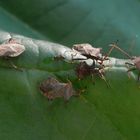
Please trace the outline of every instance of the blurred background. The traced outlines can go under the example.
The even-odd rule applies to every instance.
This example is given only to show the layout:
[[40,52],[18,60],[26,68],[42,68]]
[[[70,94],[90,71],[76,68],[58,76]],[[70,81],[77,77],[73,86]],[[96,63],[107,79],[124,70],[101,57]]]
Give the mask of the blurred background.
[[[101,47],[108,51],[108,44],[119,40],[119,45],[126,50],[134,55],[138,54],[136,50],[140,43],[140,15],[139,17],[140,9],[140,1],[138,0],[85,0],[24,0],[0,0],[0,27],[1,29],[36,38],[41,39],[45,39],[60,43],[70,47],[76,43],[83,43],[87,42],[97,47]],[[115,55],[118,56],[120,52],[115,52]]]
[[[111,87],[107,87],[106,83],[100,77],[90,77],[79,81],[75,74],[75,68],[73,64],[60,61],[55,61],[45,53],[49,44],[34,40],[25,38],[24,41],[27,51],[20,57],[11,62],[23,68],[23,72],[14,69],[6,68],[1,66],[4,63],[0,63],[0,139],[1,140],[82,140],[140,140],[140,87],[139,82],[131,78],[128,78],[127,72],[119,67],[112,70],[109,69],[105,76]],[[118,45],[132,55],[140,55],[140,0],[0,0],[0,43],[3,42],[4,31],[19,34],[36,39],[45,40],[62,44],[71,47],[76,43],[89,43],[96,47],[102,47],[105,53],[109,50],[109,44],[118,40]],[[81,90],[85,89],[87,91],[78,98],[73,98],[66,104],[62,99],[49,102],[40,94],[39,87],[40,82],[51,76],[57,77],[61,81],[69,82],[68,81],[69,76],[74,88]],[[126,57],[116,50],[114,50],[111,56],[118,57]]]

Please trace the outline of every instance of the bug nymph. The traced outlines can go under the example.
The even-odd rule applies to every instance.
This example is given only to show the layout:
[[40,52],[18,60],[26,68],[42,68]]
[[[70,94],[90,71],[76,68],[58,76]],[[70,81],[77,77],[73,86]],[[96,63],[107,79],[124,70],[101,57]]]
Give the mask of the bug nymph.
[[76,74],[79,80],[84,78],[88,76],[92,76],[93,79],[93,75],[97,75],[102,79],[104,80],[108,87],[110,87],[110,86],[106,79],[104,75],[105,73],[103,65],[99,65],[102,66],[97,68],[95,65],[95,63],[94,63],[90,66],[85,62],[80,62],[77,66],[75,72],[76,70]]
[[92,64],[92,66],[87,65],[86,62],[80,62],[76,67],[75,71],[76,71],[77,76],[79,80],[84,78],[85,77],[90,75],[93,74],[93,70],[95,69],[95,63]]
[[62,83],[55,79],[56,78],[50,77],[48,79],[42,82],[41,82],[40,86],[40,90],[41,90],[44,96],[48,98],[48,100],[52,100],[56,98],[64,98],[65,101],[68,101],[69,100],[71,96],[75,96],[79,94],[77,93],[75,93],[77,92],[73,89],[72,84],[70,81],[67,83]]
[[15,41],[14,39],[10,38],[9,40],[0,45],[0,57],[16,57],[23,53],[25,50],[25,49],[24,45],[21,44]]

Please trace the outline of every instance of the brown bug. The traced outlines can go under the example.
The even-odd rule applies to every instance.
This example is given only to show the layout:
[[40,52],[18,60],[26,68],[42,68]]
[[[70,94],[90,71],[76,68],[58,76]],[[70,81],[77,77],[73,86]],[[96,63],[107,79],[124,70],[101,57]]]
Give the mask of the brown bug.
[[90,66],[84,61],[85,62],[81,62],[77,65],[76,69],[76,73],[78,77],[78,79],[82,79],[87,76],[91,75],[95,73],[98,73],[99,69],[97,68],[95,68],[95,64],[94,63]]
[[[25,50],[25,49],[24,45],[23,45],[19,43],[15,40],[12,38],[9,39],[9,40],[0,45],[0,57],[5,58],[3,59],[9,60],[9,58],[16,57],[23,53]],[[16,67],[18,66],[16,66],[10,61],[9,61],[12,66],[16,69],[22,70]]]
[[93,75],[97,74],[95,75],[97,75],[106,82],[107,86],[110,87],[110,86],[106,79],[104,75],[105,74],[104,69],[103,67],[99,68],[97,68],[95,67],[95,63],[94,63],[90,66],[86,64],[88,63],[84,62],[80,62],[77,66],[75,71],[76,71],[77,76],[79,80],[91,75],[93,79]]
[[24,45],[21,44],[15,41],[14,39],[10,38],[9,40],[0,45],[0,57],[16,57],[23,53],[25,50],[25,49]]
[[68,101],[69,100],[71,96],[76,96],[80,94],[76,93],[77,92],[73,89],[72,84],[70,81],[67,83],[62,83],[55,79],[56,78],[50,77],[47,80],[43,81],[40,85],[40,90],[44,93],[42,94],[48,98],[48,100],[52,100],[56,98],[61,98],[63,97],[65,101]]
[[96,60],[102,60],[101,56],[102,56],[101,52],[102,48],[97,48],[91,47],[93,46],[87,43],[82,43],[84,44],[77,44],[73,45],[72,49],[75,51],[79,52],[80,54],[86,56],[88,58],[90,58]]

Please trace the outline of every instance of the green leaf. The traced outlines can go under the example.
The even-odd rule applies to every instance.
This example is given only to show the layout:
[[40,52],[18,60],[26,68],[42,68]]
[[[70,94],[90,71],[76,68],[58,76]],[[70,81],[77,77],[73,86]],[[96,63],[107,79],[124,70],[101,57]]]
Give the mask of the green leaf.
[[[11,37],[15,38],[20,41],[25,45],[26,51],[20,56],[11,60],[14,64],[24,70],[20,71],[12,68],[8,60],[0,60],[0,139],[9,140],[17,139],[24,140],[30,139],[53,140],[65,140],[70,139],[77,140],[81,139],[86,140],[119,140],[123,139],[136,140],[140,139],[140,101],[140,86],[138,82],[132,78],[129,79],[126,72],[120,66],[116,69],[110,68],[105,75],[111,86],[110,89],[103,80],[96,76],[94,78],[95,84],[90,77],[80,81],[77,78],[74,72],[75,65],[62,61],[54,61],[53,58],[55,50],[58,55],[64,46],[35,39],[45,39],[50,40],[70,46],[75,43],[81,43],[88,42],[96,45],[97,47],[102,46],[104,50],[108,50],[107,45],[112,42],[118,40],[121,47],[122,48],[128,51],[132,43],[135,42],[133,54],[139,55],[140,34],[139,23],[140,2],[136,0],[130,1],[122,0],[114,1],[109,0],[105,1],[77,0],[66,1],[62,0],[55,1],[51,0],[45,1],[43,0],[39,1],[28,0],[20,1],[16,0],[12,1],[8,1],[1,0],[0,17],[0,43]],[[42,96],[39,87],[40,81],[52,76],[63,82],[67,82],[67,77],[71,80],[75,89],[84,89],[87,91],[77,98],[73,96],[66,105],[62,98],[50,102]],[[118,51],[113,56],[124,57]],[[54,49],[52,52],[49,50],[50,46]],[[25,35],[24,36],[16,35],[17,34]]]

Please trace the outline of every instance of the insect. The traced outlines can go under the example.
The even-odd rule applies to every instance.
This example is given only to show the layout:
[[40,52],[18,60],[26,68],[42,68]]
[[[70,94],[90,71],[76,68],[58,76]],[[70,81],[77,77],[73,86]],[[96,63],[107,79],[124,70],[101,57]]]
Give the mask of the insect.
[[[93,60],[93,64],[90,66],[88,65],[84,62],[80,62],[76,68],[76,73],[79,79],[81,79],[87,76],[95,74],[99,75],[99,77],[103,79],[107,84],[108,85],[109,85],[106,80],[105,76],[103,75],[105,74],[103,62],[106,60],[108,60],[108,57],[114,48],[117,49],[129,57],[130,57],[126,52],[121,49],[116,45],[115,44],[115,43],[108,45],[112,48],[109,49],[109,51],[106,55],[102,55],[101,50],[103,49],[99,48],[95,48],[93,47],[89,44],[77,44],[73,46],[73,49],[79,52],[83,55],[87,57],[88,60],[89,58]],[[99,64],[97,68],[96,63],[98,63]]]
[[[78,79],[82,79],[87,76],[91,76],[90,75],[93,77],[93,73],[94,74],[100,75],[98,76],[101,77],[107,84],[108,85],[109,85],[106,80],[104,76],[104,67],[103,62],[104,60],[108,60],[107,56],[102,56],[101,50],[103,49],[101,48],[95,48],[90,45],[90,44],[85,43],[83,44],[77,44],[73,46],[73,50],[75,50],[79,52],[83,55],[87,57],[88,60],[89,58],[93,60],[93,62],[91,66],[87,65],[86,62],[81,62],[77,65],[76,69],[76,73],[78,77]],[[97,68],[96,63],[96,62],[100,64],[99,65]],[[78,60],[77,59],[74,59],[74,60]],[[79,60],[80,60],[82,59],[78,59]]]
[[21,44],[15,41],[14,39],[10,38],[9,40],[0,45],[0,57],[16,57],[23,53],[25,50],[25,49],[24,45]]
[[110,44],[111,48],[112,47],[108,54],[109,55],[113,49],[114,48],[115,48],[119,50],[123,53],[129,58],[132,60],[132,63],[128,62],[124,63],[127,65],[131,66],[131,68],[129,68],[127,72],[128,72],[128,75],[130,71],[134,70],[138,70],[139,71],[138,76],[138,82],[140,79],[140,56],[136,57],[137,56],[131,56],[126,52],[120,48],[115,44]]
[[[5,59],[8,60],[10,59],[8,58],[16,57],[23,53],[25,50],[25,49],[24,45],[23,45],[19,43],[15,40],[12,38],[8,39],[7,41],[0,45],[0,57]],[[9,61],[12,66],[16,69],[17,69],[21,70],[16,66],[10,61]]]
[[106,82],[107,86],[110,87],[110,86],[106,79],[104,75],[105,73],[104,68],[103,67],[99,68],[95,67],[95,63],[94,63],[90,66],[85,62],[80,62],[77,66],[75,72],[76,70],[76,72],[78,79],[82,79],[88,76],[92,76],[93,79],[93,75],[97,74],[95,75],[97,75]]
[[47,80],[43,81],[40,85],[40,89],[42,92],[44,96],[48,98],[48,100],[52,100],[56,98],[64,98],[65,101],[68,101],[69,100],[71,96],[77,96],[78,94],[79,93],[75,93],[77,92],[73,89],[72,84],[70,81],[67,83],[62,83],[55,79],[56,78],[50,77]]
[[101,56],[102,56],[101,52],[102,48],[97,48],[91,47],[93,46],[87,43],[82,43],[84,44],[77,44],[73,45],[72,50],[79,52],[81,53],[79,54],[86,56],[88,58],[90,58],[96,60],[102,60]]
[[94,66],[93,65],[91,66],[87,65],[86,62],[81,62],[77,65],[75,70],[78,77],[78,79],[82,79],[87,76],[91,75],[93,70],[94,70]]

